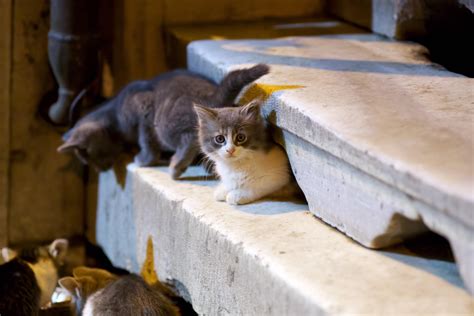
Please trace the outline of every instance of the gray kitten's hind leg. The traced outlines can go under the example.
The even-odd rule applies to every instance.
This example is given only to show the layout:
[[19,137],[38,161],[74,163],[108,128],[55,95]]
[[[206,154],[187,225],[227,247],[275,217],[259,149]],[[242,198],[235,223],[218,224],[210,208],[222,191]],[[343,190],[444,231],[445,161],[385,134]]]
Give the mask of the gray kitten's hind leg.
[[134,161],[137,165],[142,166],[149,166],[159,164],[160,160],[161,153],[159,144],[154,133],[154,130],[147,125],[146,122],[142,122],[139,126],[138,137],[138,141],[140,148],[140,152],[134,157]]
[[178,179],[181,175],[199,154],[200,150],[196,136],[192,134],[186,134],[182,136],[180,144],[177,148],[175,154],[171,158],[170,167],[170,173],[173,179]]

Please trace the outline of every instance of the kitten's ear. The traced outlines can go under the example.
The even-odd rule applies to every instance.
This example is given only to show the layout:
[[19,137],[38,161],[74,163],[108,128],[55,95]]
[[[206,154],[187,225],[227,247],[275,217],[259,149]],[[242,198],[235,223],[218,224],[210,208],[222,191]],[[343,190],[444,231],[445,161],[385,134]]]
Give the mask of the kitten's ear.
[[60,279],[59,278],[58,282],[61,287],[62,288],[68,292],[73,296],[77,296],[78,291],[77,291],[80,287],[80,285],[75,278],[71,277],[64,277]]
[[2,255],[4,262],[7,262],[13,259],[17,256],[17,252],[7,247],[3,247],[1,253],[2,251]]
[[82,145],[82,144],[79,140],[71,136],[65,141],[66,142],[57,148],[57,152],[62,153],[67,153],[72,152],[76,149],[80,148]]
[[78,277],[83,276],[90,275],[94,269],[83,266],[80,266],[73,269],[73,275],[74,277]]
[[73,273],[74,277],[83,277],[88,276],[99,279],[106,279],[113,278],[116,276],[115,275],[107,271],[107,270],[95,268],[90,268],[83,266],[78,267],[73,269]]
[[86,149],[85,148],[85,144],[80,140],[74,137],[70,137],[64,144],[57,148],[58,153],[68,153],[73,152],[76,156],[83,164],[87,165],[88,163],[88,154]]
[[198,116],[199,120],[202,121],[215,120],[217,117],[217,112],[213,109],[193,103],[193,106],[195,111]]
[[258,98],[251,101],[245,105],[241,107],[240,112],[243,115],[250,119],[256,119],[261,117],[260,110],[262,102],[262,99]]
[[57,263],[63,264],[68,248],[68,240],[64,239],[56,239],[50,244],[49,248],[49,252],[53,258],[54,258],[59,262]]

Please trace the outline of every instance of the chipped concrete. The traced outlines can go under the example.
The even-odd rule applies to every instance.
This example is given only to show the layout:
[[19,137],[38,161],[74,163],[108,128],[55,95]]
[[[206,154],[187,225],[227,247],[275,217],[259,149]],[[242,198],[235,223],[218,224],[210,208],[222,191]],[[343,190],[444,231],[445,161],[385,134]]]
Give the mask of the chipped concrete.
[[243,206],[234,206],[214,201],[212,193],[215,181],[207,180],[203,170],[197,167],[190,168],[182,181],[173,181],[163,168],[137,168],[130,164],[124,183],[111,171],[100,175],[97,238],[114,264],[139,272],[147,254],[148,238],[153,239],[155,268],[160,279],[172,280],[189,299],[198,313],[205,315],[348,315],[360,314],[381,315],[391,314],[437,315],[474,313],[474,300],[459,286],[461,280],[454,282],[442,274],[452,274],[453,270],[445,269],[441,274],[431,273],[439,263],[435,260],[425,260],[423,264],[414,264],[414,255],[404,256],[395,253],[374,251],[359,246],[310,214],[307,205],[300,202],[263,201]]
[[[274,92],[266,101],[264,111],[272,122],[285,131],[284,144],[290,154],[290,163],[300,171],[296,176],[309,201],[311,212],[368,247],[384,247],[427,229],[420,222],[447,237],[453,244],[461,270],[469,287],[474,291],[474,279],[469,264],[474,256],[472,249],[474,242],[474,138],[473,80],[447,71],[423,58],[424,48],[416,44],[390,41],[374,35],[362,34],[286,38],[271,40],[207,41],[194,42],[188,48],[188,64],[191,69],[217,80],[230,70],[259,62],[271,64],[272,71],[244,94],[243,98]],[[320,177],[320,183],[329,193],[315,187],[314,176]],[[299,89],[284,90],[287,85],[305,86]],[[303,154],[296,153],[297,148],[304,149]],[[299,140],[306,142],[302,148]]]

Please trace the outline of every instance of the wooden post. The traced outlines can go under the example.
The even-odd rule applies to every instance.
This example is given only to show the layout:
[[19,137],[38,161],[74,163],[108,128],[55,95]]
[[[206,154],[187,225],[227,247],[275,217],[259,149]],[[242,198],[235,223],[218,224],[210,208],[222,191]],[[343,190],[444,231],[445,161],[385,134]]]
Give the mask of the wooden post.
[[10,120],[11,68],[12,58],[11,54],[12,46],[12,0],[0,0],[0,30],[3,30],[0,33],[0,247],[6,246],[8,242],[8,215],[9,193],[9,179],[10,149]]

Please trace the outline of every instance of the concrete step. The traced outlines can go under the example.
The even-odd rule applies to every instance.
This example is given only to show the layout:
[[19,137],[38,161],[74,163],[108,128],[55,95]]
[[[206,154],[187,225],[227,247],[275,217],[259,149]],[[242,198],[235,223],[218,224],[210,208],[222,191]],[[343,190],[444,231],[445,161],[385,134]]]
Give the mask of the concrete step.
[[423,58],[424,48],[413,43],[395,42],[370,34],[352,34],[256,40],[195,41],[188,46],[188,68],[219,81],[229,70],[264,62],[270,64],[273,71],[247,90],[240,99],[247,100],[260,95],[266,98],[264,111],[270,121],[283,131],[277,137],[287,150],[294,173],[308,200],[311,212],[364,245],[373,248],[386,247],[430,229],[449,239],[467,287],[474,292],[474,117],[474,80],[447,71]]
[[339,34],[360,33],[364,31],[352,25],[326,17],[314,17],[312,18],[286,18],[239,22],[231,22],[194,25],[176,25],[167,27],[165,31],[165,40],[168,64],[173,67],[186,67],[186,46],[193,41],[200,40],[244,39],[248,38],[261,39],[277,38],[291,36],[331,34]]
[[[109,171],[100,175],[97,223],[97,239],[115,265],[137,272],[143,271],[143,265],[150,275],[155,269],[161,279],[173,282],[200,315],[387,315],[473,315],[474,301],[465,291],[454,264],[445,258],[430,255],[425,258],[417,256],[414,247],[399,247],[380,252],[362,247],[313,216],[308,210],[308,206],[300,201],[263,201],[243,206],[234,206],[214,201],[212,191],[217,182],[209,180],[201,167],[192,167],[185,173],[183,181],[173,181],[165,168],[140,168],[130,165],[125,175]],[[440,250],[437,241],[433,248]]]

